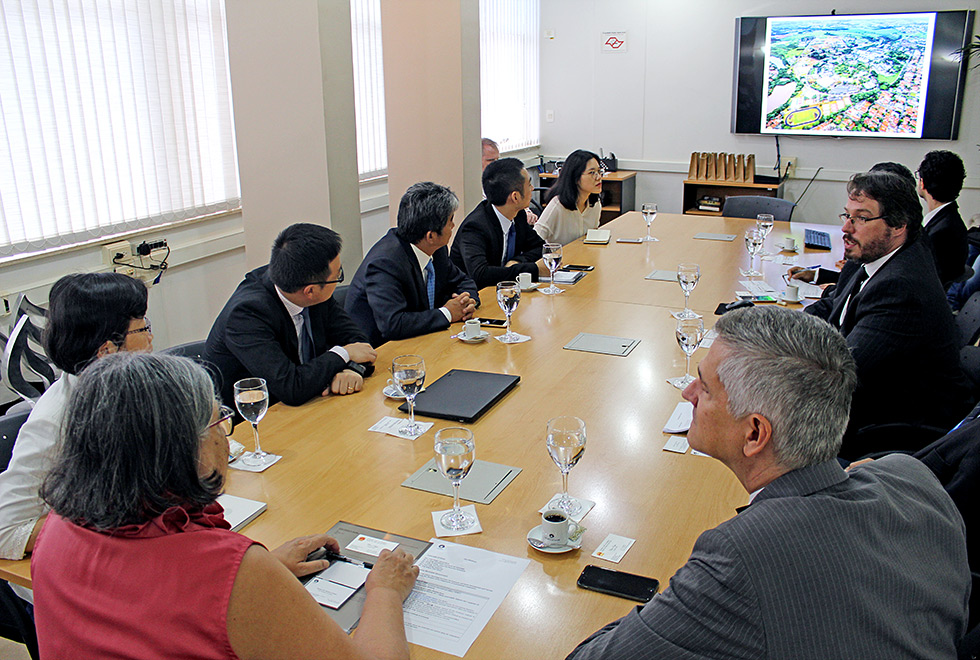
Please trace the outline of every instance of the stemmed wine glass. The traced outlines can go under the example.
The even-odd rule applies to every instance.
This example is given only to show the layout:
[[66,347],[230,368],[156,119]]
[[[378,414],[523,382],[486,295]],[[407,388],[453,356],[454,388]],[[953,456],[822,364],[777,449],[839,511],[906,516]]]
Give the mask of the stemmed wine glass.
[[683,390],[696,379],[690,374],[690,360],[691,356],[701,343],[705,333],[702,318],[678,320],[675,334],[678,343],[686,357],[685,376],[667,379],[675,388]]
[[761,250],[764,238],[763,233],[757,227],[746,230],[744,236],[746,248],[750,255],[750,267],[748,271],[742,270],[743,276],[750,277],[762,276],[762,273],[756,270],[754,266],[756,254]]
[[520,288],[517,282],[513,281],[501,281],[496,286],[497,300],[499,305],[506,315],[506,333],[496,338],[503,343],[515,343],[521,340],[520,335],[511,331],[511,316],[518,306],[520,299]]
[[757,214],[756,224],[757,228],[762,232],[763,248],[760,253],[761,257],[770,256],[772,255],[764,249],[764,243],[767,237],[773,228],[774,224],[774,216],[771,214]]
[[701,316],[689,308],[689,296],[691,292],[697,284],[700,278],[700,268],[698,264],[688,263],[683,263],[678,265],[677,270],[677,280],[685,295],[685,306],[683,311],[672,313],[676,319],[684,319],[701,318]]
[[414,416],[414,400],[423,387],[426,373],[423,357],[416,355],[402,355],[393,359],[391,369],[395,385],[404,393],[409,407],[409,424],[399,429],[398,434],[412,438],[420,434],[421,428],[416,422]]
[[641,212],[646,223],[647,228],[647,232],[646,236],[641,238],[642,241],[658,241],[659,239],[651,236],[650,231],[651,225],[657,214],[657,205],[653,203],[644,203],[641,207]]
[[460,483],[472,466],[475,459],[475,444],[472,432],[468,428],[458,427],[448,427],[436,432],[434,446],[436,463],[440,472],[451,482],[454,490],[454,500],[453,509],[442,516],[441,523],[445,528],[456,531],[467,530],[475,524],[475,518],[462,510],[459,501],[459,491]]
[[551,419],[547,424],[547,446],[549,454],[560,470],[562,475],[562,495],[558,498],[549,503],[549,507],[560,509],[570,516],[574,516],[581,512],[582,508],[580,503],[568,495],[568,472],[578,463],[585,451],[586,439],[586,427],[584,421],[574,416],[561,416]]
[[543,249],[543,259],[545,264],[551,273],[551,282],[550,286],[541,290],[541,293],[551,295],[562,293],[564,290],[555,286],[554,280],[556,271],[560,266],[562,259],[562,245],[559,243],[545,243]]
[[241,459],[243,464],[250,467],[266,467],[279,457],[261,450],[259,435],[257,426],[268,410],[269,396],[266,380],[254,377],[239,380],[234,385],[234,396],[237,409],[244,419],[251,423],[253,430],[255,442],[255,452],[245,454]]

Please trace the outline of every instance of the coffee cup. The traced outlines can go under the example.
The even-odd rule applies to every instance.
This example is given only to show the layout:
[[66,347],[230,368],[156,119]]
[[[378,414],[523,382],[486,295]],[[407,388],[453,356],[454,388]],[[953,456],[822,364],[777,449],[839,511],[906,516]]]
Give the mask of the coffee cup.
[[517,281],[519,285],[522,290],[528,289],[532,284],[532,278],[531,273],[525,272],[520,272],[517,277]]
[[541,535],[543,541],[551,546],[563,546],[568,544],[570,525],[575,525],[577,529],[577,524],[570,520],[565,512],[559,509],[548,509],[542,514]]
[[800,299],[799,290],[799,286],[794,283],[791,282],[787,283],[785,292],[783,297],[784,301],[789,302],[798,302]]
[[784,250],[789,251],[796,251],[796,241],[794,237],[790,236],[786,236],[784,239]]
[[469,319],[464,324],[464,329],[463,334],[465,339],[475,339],[481,336],[481,329],[479,319]]

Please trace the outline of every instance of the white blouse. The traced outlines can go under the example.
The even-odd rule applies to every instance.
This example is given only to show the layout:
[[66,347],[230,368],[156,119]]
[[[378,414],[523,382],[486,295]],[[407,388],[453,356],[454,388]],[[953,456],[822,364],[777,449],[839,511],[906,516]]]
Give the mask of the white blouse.
[[535,224],[534,229],[545,242],[555,242],[565,245],[585,235],[589,229],[594,229],[598,227],[601,213],[601,205],[598,201],[581,213],[576,209],[570,210],[564,207],[557,197],[552,198]]

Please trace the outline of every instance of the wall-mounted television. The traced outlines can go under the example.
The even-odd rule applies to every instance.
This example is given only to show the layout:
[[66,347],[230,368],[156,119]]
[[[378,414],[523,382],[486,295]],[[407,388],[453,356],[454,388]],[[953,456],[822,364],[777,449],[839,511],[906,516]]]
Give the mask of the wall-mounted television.
[[967,67],[957,51],[970,42],[974,17],[973,10],[954,11],[848,15],[759,17],[736,18],[735,58],[731,132],[742,134],[957,139]]

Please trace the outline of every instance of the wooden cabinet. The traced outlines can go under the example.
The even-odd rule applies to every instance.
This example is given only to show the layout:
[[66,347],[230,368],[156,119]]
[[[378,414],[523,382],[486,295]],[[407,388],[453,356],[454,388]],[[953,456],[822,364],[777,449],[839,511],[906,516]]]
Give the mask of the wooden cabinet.
[[783,185],[775,183],[744,183],[724,181],[702,180],[688,180],[683,181],[683,197],[682,208],[684,214],[693,215],[720,216],[721,212],[698,210],[698,200],[706,195],[718,197],[722,200],[722,207],[727,196],[751,195],[775,197],[783,198]]
[[[632,171],[618,171],[606,173],[603,177],[602,184],[601,202],[602,208],[600,220],[600,225],[608,222],[625,212],[635,210],[636,172]],[[540,173],[540,186],[549,187],[557,180],[557,175],[552,173]]]

